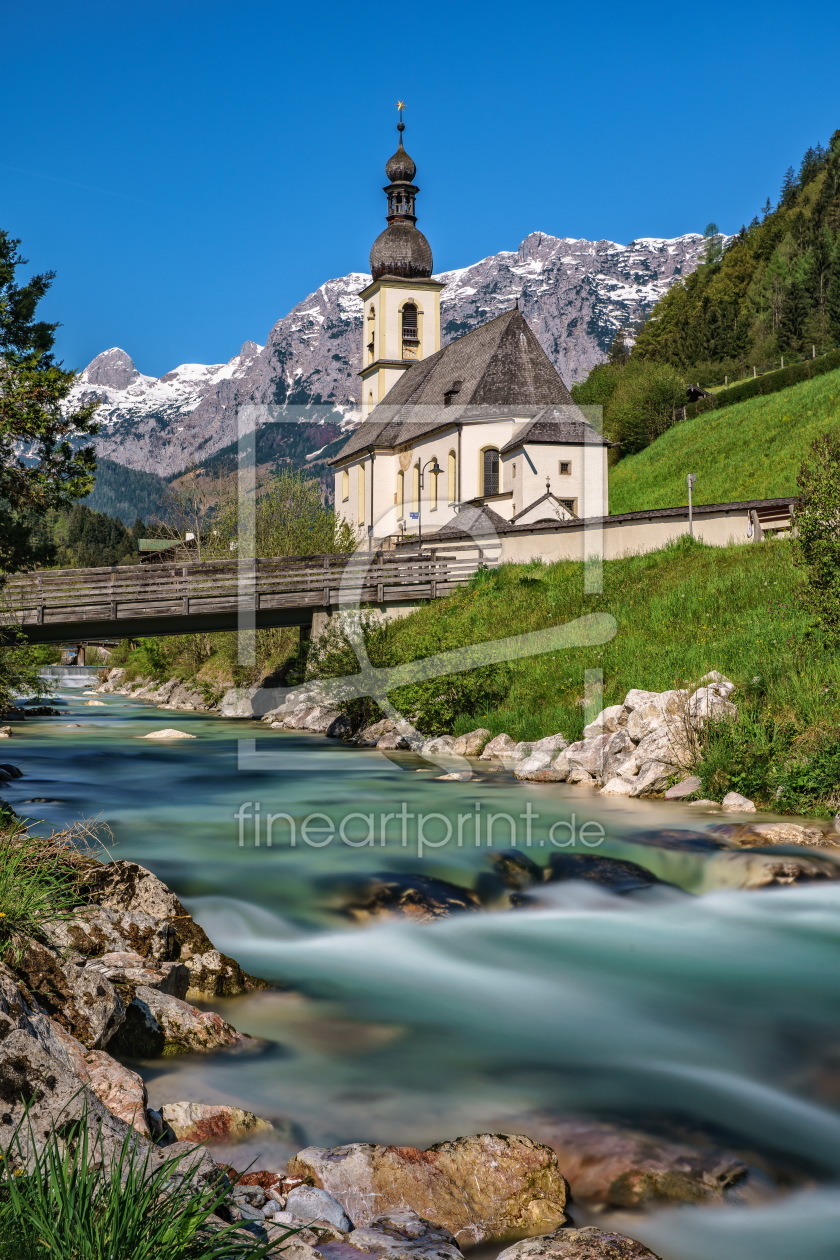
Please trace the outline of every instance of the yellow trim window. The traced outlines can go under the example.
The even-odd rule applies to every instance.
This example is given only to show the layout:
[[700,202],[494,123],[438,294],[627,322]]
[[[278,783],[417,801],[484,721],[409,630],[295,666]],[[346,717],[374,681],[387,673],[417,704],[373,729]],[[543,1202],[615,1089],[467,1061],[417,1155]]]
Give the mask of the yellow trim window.
[[448,459],[448,497],[450,503],[455,503],[457,498],[457,457],[454,450],[449,452]]
[[361,463],[358,467],[358,480],[357,484],[358,500],[358,508],[357,513],[359,522],[363,524],[366,520],[366,484],[365,465]]
[[481,452],[482,468],[482,495],[487,496],[492,496],[500,493],[500,458],[499,449],[492,447],[488,447]]
[[342,502],[346,502],[349,500],[350,486],[350,480],[349,471],[346,469],[342,471],[341,482],[341,492]]
[[398,511],[398,516],[402,517],[404,515],[405,493],[405,475],[403,471],[397,473],[397,489],[395,499]]
[[420,497],[420,468],[418,464],[414,464],[412,471],[412,510],[416,512],[419,511]]
[[430,490],[430,504],[431,510],[436,510],[438,506],[438,480],[441,470],[436,456],[433,456],[434,463],[430,469],[430,477],[431,481]]

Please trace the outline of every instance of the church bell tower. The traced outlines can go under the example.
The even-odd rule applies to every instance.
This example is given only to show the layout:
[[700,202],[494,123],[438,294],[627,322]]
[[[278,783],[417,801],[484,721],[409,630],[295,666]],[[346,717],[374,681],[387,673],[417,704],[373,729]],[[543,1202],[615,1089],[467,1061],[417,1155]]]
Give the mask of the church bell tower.
[[440,349],[440,294],[445,285],[432,278],[432,254],[428,241],[416,226],[415,201],[419,189],[413,182],[416,172],[415,164],[404,148],[402,137],[405,127],[402,118],[403,102],[399,102],[398,149],[386,164],[387,226],[375,241],[370,254],[372,281],[360,293],[363,303],[362,356],[362,418],[366,419],[375,406],[384,399],[395,382],[413,362],[427,357]]

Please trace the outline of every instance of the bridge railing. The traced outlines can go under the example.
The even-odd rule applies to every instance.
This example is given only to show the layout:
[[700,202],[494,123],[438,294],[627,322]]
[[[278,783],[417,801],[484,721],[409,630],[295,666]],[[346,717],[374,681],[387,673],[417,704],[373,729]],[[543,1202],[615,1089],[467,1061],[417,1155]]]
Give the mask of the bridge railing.
[[360,553],[288,558],[231,559],[143,566],[113,566],[90,569],[41,570],[9,578],[0,593],[1,603],[19,625],[105,620],[218,613],[242,609],[267,610],[284,607],[333,606],[358,602],[383,604],[440,597],[470,579],[481,563],[474,553],[458,554],[457,548],[445,558],[437,558],[424,551],[405,555]]

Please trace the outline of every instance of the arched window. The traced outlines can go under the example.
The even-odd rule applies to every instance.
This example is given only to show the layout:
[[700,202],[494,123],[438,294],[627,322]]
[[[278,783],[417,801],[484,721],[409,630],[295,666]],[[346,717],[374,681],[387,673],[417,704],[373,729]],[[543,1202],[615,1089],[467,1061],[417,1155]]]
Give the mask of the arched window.
[[430,488],[429,497],[431,510],[436,510],[438,506],[438,492],[439,478],[441,471],[436,456],[433,456],[434,464],[429,468],[430,484]]
[[365,466],[363,463],[358,466],[358,483],[357,485],[358,495],[357,516],[359,523],[364,524],[366,519],[366,487]]
[[368,362],[373,362],[375,355],[375,308],[371,306],[368,313],[368,333],[367,340]]
[[397,473],[397,484],[396,501],[398,516],[401,517],[404,515],[405,489],[405,475],[403,471]]
[[415,513],[419,511],[420,497],[420,468],[418,464],[415,464],[412,469],[412,509]]
[[349,471],[346,469],[342,471],[341,482],[341,490],[342,502],[347,502],[349,498],[350,482]]
[[497,448],[486,448],[481,452],[482,466],[482,492],[483,496],[497,495],[500,490],[500,456]]
[[402,309],[402,358],[417,359],[419,343],[418,308],[414,302],[406,302]]
[[449,452],[447,473],[448,475],[448,500],[450,504],[454,504],[457,499],[457,457],[454,450]]

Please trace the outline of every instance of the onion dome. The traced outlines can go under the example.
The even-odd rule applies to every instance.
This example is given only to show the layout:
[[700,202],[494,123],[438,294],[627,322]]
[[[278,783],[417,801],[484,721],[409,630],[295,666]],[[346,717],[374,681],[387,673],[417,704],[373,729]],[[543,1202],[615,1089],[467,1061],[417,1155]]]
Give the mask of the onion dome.
[[[416,173],[416,165],[405,149],[400,135],[399,148],[388,161],[385,167],[386,175],[391,182],[412,182]],[[400,123],[397,130],[403,130],[404,124]]]
[[374,280],[386,275],[409,279],[416,278],[430,278],[433,270],[432,252],[428,241],[411,221],[396,221],[389,224],[373,244],[370,257],[370,270]]

